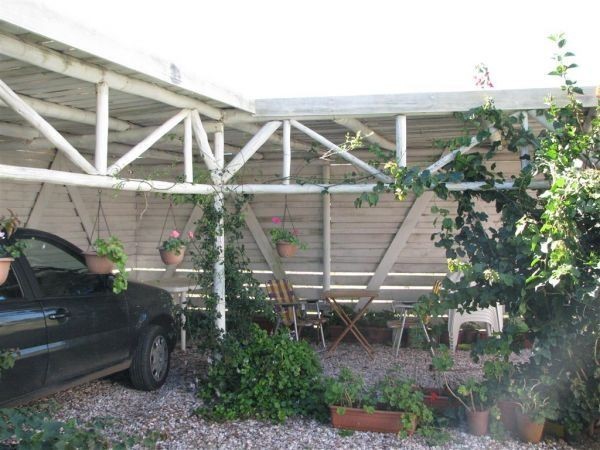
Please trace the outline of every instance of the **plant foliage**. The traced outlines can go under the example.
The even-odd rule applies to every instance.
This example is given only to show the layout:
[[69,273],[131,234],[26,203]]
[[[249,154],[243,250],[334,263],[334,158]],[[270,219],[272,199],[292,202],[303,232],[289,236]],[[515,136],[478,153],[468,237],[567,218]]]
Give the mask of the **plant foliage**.
[[98,238],[94,243],[94,247],[98,255],[99,256],[106,257],[112,262],[113,262],[118,270],[114,277],[113,286],[113,292],[117,294],[127,289],[127,279],[128,275],[126,271],[127,255],[124,250],[123,243],[115,236],[111,236],[107,239]]

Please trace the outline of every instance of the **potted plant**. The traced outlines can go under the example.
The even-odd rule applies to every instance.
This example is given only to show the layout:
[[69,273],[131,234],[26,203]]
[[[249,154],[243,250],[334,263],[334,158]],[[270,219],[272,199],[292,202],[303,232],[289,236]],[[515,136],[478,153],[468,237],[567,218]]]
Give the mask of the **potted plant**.
[[418,423],[426,424],[434,420],[431,412],[423,402],[423,394],[412,383],[391,377],[387,377],[370,390],[366,389],[362,378],[346,368],[342,368],[338,377],[326,380],[325,401],[329,406],[333,427],[361,431],[371,431],[389,433],[399,433],[410,435],[414,433]]
[[542,437],[546,419],[557,419],[557,408],[548,391],[550,385],[538,380],[525,379],[515,383],[511,388],[511,392],[518,405],[516,412],[516,420],[519,437],[526,442],[535,443],[539,443]]
[[93,250],[84,252],[87,266],[91,273],[100,274],[111,274],[115,266],[119,270],[115,275],[113,282],[113,292],[117,294],[127,289],[127,274],[125,266],[127,261],[127,254],[125,253],[123,244],[116,236],[111,236],[107,239],[97,238],[93,245]]
[[454,362],[446,346],[440,345],[435,355],[432,359],[432,365],[434,369],[442,373],[446,388],[450,394],[458,400],[461,405],[465,408],[469,430],[473,434],[479,436],[487,434],[489,422],[489,415],[488,390],[485,382],[469,379],[461,385],[455,390],[451,388],[447,375],[447,372],[453,367]]
[[[303,250],[307,248],[306,244],[300,241],[298,237],[299,231],[294,228],[290,231],[282,227],[279,227],[270,229],[269,233],[279,255],[284,258],[293,257],[297,252],[299,248]],[[275,224],[281,224],[282,222],[279,217],[273,217],[271,221]]]
[[10,217],[1,216],[0,221],[0,286],[7,280],[11,264],[15,260],[13,259],[20,257],[25,247],[25,243],[20,241],[13,241],[11,239],[19,224],[20,226],[20,221],[16,215],[9,209]]
[[186,247],[190,241],[194,239],[194,231],[188,231],[188,240],[183,238],[178,230],[172,230],[169,235],[168,239],[164,241],[159,249],[160,257],[165,265],[177,265],[182,262],[185,254]]
[[457,399],[462,403],[466,410],[467,421],[470,433],[477,436],[481,436],[486,435],[488,430],[490,409],[489,410],[487,386],[482,382],[470,378],[464,383],[458,386],[457,393]]

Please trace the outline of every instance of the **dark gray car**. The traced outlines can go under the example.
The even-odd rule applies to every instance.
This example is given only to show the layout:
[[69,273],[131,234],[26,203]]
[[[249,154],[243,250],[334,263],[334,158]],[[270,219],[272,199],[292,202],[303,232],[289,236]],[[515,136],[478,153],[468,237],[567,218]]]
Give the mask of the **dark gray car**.
[[0,286],[0,350],[14,349],[18,355],[14,367],[0,374],[0,406],[12,405],[78,384],[128,369],[134,387],[144,390],[158,389],[165,381],[169,370],[170,354],[175,342],[174,324],[169,293],[161,289],[130,281],[127,291],[117,294],[112,293],[112,276],[92,274],[87,269],[80,249],[55,235],[37,230],[19,229],[14,237],[27,243],[24,255],[12,263],[8,280]]

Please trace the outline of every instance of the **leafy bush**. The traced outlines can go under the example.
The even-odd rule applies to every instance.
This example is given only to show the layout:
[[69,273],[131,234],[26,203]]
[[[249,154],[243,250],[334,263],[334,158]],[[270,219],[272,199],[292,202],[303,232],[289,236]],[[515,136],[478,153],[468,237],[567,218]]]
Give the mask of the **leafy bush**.
[[291,341],[287,334],[282,333],[271,336],[253,324],[249,338],[242,340],[238,340],[228,335],[224,339],[218,359],[213,363],[199,393],[205,405],[196,412],[205,417],[217,421],[252,418],[264,419],[282,422],[293,416],[304,416],[324,418],[326,410],[323,401],[322,371],[316,353],[304,342]]
[[115,440],[107,438],[102,431],[108,424],[98,421],[82,424],[73,419],[63,422],[52,419],[49,415],[49,411],[30,408],[7,408],[0,410],[0,448],[45,449],[108,449],[123,450],[137,446],[148,448],[153,448],[160,437],[158,433],[151,433],[145,437],[133,436],[122,434]]

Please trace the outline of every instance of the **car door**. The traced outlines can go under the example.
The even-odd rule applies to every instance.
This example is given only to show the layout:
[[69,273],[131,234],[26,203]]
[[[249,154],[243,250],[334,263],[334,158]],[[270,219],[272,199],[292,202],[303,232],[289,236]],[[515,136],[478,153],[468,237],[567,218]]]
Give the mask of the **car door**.
[[43,387],[46,375],[48,360],[48,350],[46,329],[44,313],[40,302],[32,298],[31,291],[25,283],[24,276],[18,261],[11,263],[11,269],[6,282],[0,286],[0,351],[11,351],[17,356],[13,367],[3,371],[0,375],[0,405],[8,401],[13,400]]
[[65,241],[49,234],[37,232],[34,236],[19,236],[21,240],[28,241],[24,252],[34,293],[42,304],[47,326],[49,352],[47,385],[65,382],[111,366],[129,359],[130,343],[130,332],[128,324],[128,306],[123,294],[113,294],[109,275],[90,274],[78,249]]

